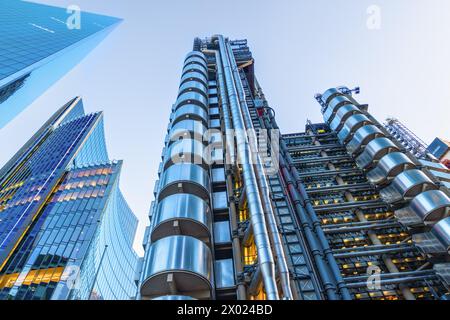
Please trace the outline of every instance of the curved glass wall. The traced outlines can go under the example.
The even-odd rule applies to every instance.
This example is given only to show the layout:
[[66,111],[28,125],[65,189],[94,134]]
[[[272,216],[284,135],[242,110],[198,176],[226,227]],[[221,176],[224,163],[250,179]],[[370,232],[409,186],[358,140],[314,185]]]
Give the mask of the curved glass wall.
[[4,220],[0,226],[1,255],[0,280],[0,299],[32,300],[99,299],[129,299],[135,297],[137,288],[134,282],[138,259],[132,247],[137,222],[118,189],[118,179],[122,162],[107,162],[101,112],[83,116],[82,101],[77,98],[56,112],[11,161],[2,172],[2,187],[0,191],[0,212]]
[[116,183],[113,187],[112,193],[102,217],[102,221],[97,231],[90,247],[89,252],[81,268],[80,281],[80,288],[72,293],[71,298],[79,300],[126,300],[135,299],[137,292],[137,287],[134,279],[139,259],[133,248],[133,243],[138,221],[129,207]]

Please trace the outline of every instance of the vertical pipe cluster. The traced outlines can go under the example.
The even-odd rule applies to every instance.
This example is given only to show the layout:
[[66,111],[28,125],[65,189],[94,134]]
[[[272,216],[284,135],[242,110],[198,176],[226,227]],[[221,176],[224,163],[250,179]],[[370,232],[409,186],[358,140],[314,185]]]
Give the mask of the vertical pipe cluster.
[[[292,197],[297,214],[302,225],[303,231],[308,242],[328,299],[333,300],[343,299],[350,300],[351,296],[348,289],[345,285],[338,265],[337,264],[322,228],[319,220],[309,200],[300,178],[297,170],[294,165],[285,142],[281,139],[280,148],[280,169],[288,188],[291,197]],[[275,119],[270,113],[270,123],[272,128],[278,129]]]
[[[227,193],[229,195],[233,194],[233,186],[232,175],[233,167],[236,163],[236,158],[234,140],[234,134],[232,128],[231,117],[226,92],[225,78],[221,58],[220,51],[215,51],[216,64],[217,68],[217,79],[219,87],[220,97],[222,109],[225,132],[226,148],[225,156]],[[241,243],[239,237],[235,235],[232,240],[234,264],[236,274],[241,274],[243,271],[242,254]],[[232,230],[238,230],[237,215],[238,217],[236,205],[232,200],[229,204],[230,208],[230,223]],[[244,284],[242,281],[237,284],[237,296],[238,300],[245,300],[247,297],[246,289]]]
[[157,192],[157,203],[153,213],[150,234],[151,244],[146,255],[146,262],[144,270],[144,280],[141,286],[141,295],[143,299],[183,300],[196,299],[210,299],[214,297],[212,241],[212,225],[210,180],[208,162],[206,158],[203,137],[206,132],[208,123],[208,74],[206,58],[200,51],[193,51],[187,55],[182,75],[178,98],[174,106],[171,124],[166,145],[162,171]]
[[[290,277],[282,242],[278,229],[270,197],[270,192],[263,165],[259,153],[255,151],[254,155],[255,159],[254,168],[257,179],[267,224],[268,226],[268,231],[275,255],[277,265],[282,286],[283,295],[285,299],[292,301],[293,297],[290,285]],[[231,63],[235,84],[238,94],[245,127],[249,136],[249,141],[253,142],[256,146],[257,138],[246,100],[244,89],[240,77],[237,64],[231,47],[228,42],[227,47],[227,52]]]
[[224,73],[231,113],[233,126],[235,131],[238,157],[243,170],[242,169],[243,178],[246,189],[246,194],[251,215],[251,223],[253,230],[258,257],[266,293],[269,300],[278,300],[279,296],[276,282],[275,271],[275,266],[265,219],[258,184],[253,166],[254,160],[252,156],[242,114],[230,60],[226,44],[222,35],[218,36],[220,51],[220,55]]

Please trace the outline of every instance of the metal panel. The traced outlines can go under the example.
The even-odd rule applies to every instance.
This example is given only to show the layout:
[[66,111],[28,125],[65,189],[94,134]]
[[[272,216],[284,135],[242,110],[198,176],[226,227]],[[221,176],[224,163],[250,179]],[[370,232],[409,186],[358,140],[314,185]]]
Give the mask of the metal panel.
[[179,92],[178,96],[185,92],[194,91],[198,92],[202,94],[206,97],[208,97],[208,91],[206,87],[202,82],[196,81],[187,81],[180,85]]
[[208,75],[207,70],[208,69],[203,66],[195,63],[192,63],[185,65],[182,71],[182,74],[184,74],[188,72],[200,72],[204,74],[206,76]]
[[197,92],[192,91],[190,92],[186,92],[180,95],[177,100],[176,103],[176,108],[178,108],[183,105],[188,104],[194,104],[198,105],[202,107],[207,111],[208,109],[208,99],[203,95]]
[[220,114],[219,108],[217,107],[212,107],[214,108],[210,108],[209,111],[210,116],[219,116]]
[[400,152],[394,152],[386,155],[380,160],[376,168],[369,172],[368,171],[367,177],[370,182],[376,184],[381,184],[394,177],[400,174],[401,172],[415,168],[415,166],[408,156]]
[[196,300],[198,300],[189,296],[173,295],[166,295],[168,296],[157,297],[159,298],[151,299],[156,301],[159,300],[178,301]]
[[434,190],[438,188],[422,171],[415,169],[409,170],[402,173],[397,176],[388,187],[385,188],[380,191],[381,196],[389,203],[393,203],[404,200],[407,200],[417,195],[422,192],[429,190]]
[[197,63],[203,65],[206,69],[207,65],[205,59],[198,56],[193,56],[186,58],[186,59],[184,63],[186,65],[190,63]]
[[173,124],[175,124],[180,121],[184,120],[188,120],[201,121],[206,125],[208,124],[208,114],[202,107],[192,104],[186,104],[177,109],[177,110],[174,114],[173,120]]
[[215,222],[214,225],[214,241],[216,244],[227,243],[231,242],[231,238],[230,225],[228,221],[223,221],[219,222]]
[[214,183],[225,183],[225,172],[224,168],[215,168],[211,170],[212,175],[212,179]]
[[364,150],[361,149],[371,141],[376,138],[384,136],[384,134],[376,126],[372,125],[366,125],[357,130],[353,138],[347,145],[347,150],[353,155],[358,154]]
[[184,120],[174,123],[168,134],[170,143],[176,141],[180,139],[195,139],[199,141],[203,141],[203,138],[207,129],[205,125],[201,121],[189,120]]
[[327,121],[327,123],[331,121],[330,126],[331,129],[335,131],[339,131],[342,127],[347,119],[351,116],[358,113],[361,113],[360,109],[353,105],[349,104],[348,104],[339,108],[336,113],[334,117],[332,115]]
[[235,281],[233,261],[232,259],[227,259],[223,260],[219,260],[215,261],[215,272],[216,288],[220,289],[223,288],[230,288],[235,286]]
[[189,139],[181,139],[173,142],[168,148],[164,158],[164,170],[174,164],[181,163],[191,163],[199,165],[206,169],[210,168],[208,165],[210,160],[208,154],[204,151],[206,150],[202,142],[197,140]]
[[218,97],[210,97],[209,102],[210,105],[217,105],[218,103]]
[[211,149],[211,164],[223,165],[224,163],[224,157],[223,153],[224,151],[223,149],[218,147],[214,147],[212,151]]
[[334,88],[330,88],[322,94],[322,99],[324,103],[328,105],[331,99],[338,95],[342,95],[342,94],[338,89]]
[[222,210],[228,208],[228,199],[226,190],[221,192],[214,192],[213,195],[213,206],[214,210]]
[[327,118],[328,118],[332,117],[330,116],[336,113],[339,108],[347,104],[352,104],[352,102],[346,97],[342,95],[338,96],[337,96],[330,100],[328,107],[326,111],[328,114]]
[[209,189],[210,181],[208,173],[200,166],[191,164],[175,164],[168,168],[161,177],[160,186],[159,200],[176,193],[189,193],[194,194],[206,200],[209,199]]
[[339,140],[344,144],[348,142],[351,138],[353,133],[357,130],[363,126],[367,124],[371,124],[371,122],[365,115],[361,114],[357,114],[350,116],[345,123],[342,129],[339,131],[338,136]]
[[382,137],[375,139],[368,143],[364,151],[356,160],[357,165],[361,168],[368,169],[375,166],[378,161],[387,154],[395,151],[399,151],[396,145],[389,139]]
[[411,202],[409,206],[402,209],[396,211],[396,215],[405,216],[409,213],[409,214],[413,214],[420,218],[425,224],[433,224],[449,216],[450,212],[450,198],[446,194],[439,190],[431,190],[422,193],[415,197]]
[[432,232],[445,247],[448,253],[450,254],[450,217],[439,222],[433,227]]
[[164,237],[175,235],[185,235],[190,236],[209,242],[212,224],[211,219],[211,211],[207,202],[197,196],[189,194],[176,194],[167,197],[160,202],[157,207],[152,222],[153,228],[151,236],[152,243]]
[[207,62],[206,59],[205,55],[201,52],[199,51],[192,51],[188,53],[185,58],[185,61],[191,57],[199,57],[205,61],[205,63]]
[[211,119],[209,124],[210,128],[220,128],[221,126],[221,124],[220,119]]
[[148,263],[144,272],[146,278],[143,282],[141,288],[141,296],[151,298],[172,294],[187,295],[196,298],[210,297],[213,285],[212,262],[212,255],[208,246],[201,241],[195,238],[186,236],[174,236],[164,238],[152,244],[148,252]]
[[219,132],[221,131],[216,129],[212,129],[208,131],[207,135],[208,136],[204,138],[209,141],[209,146],[211,147],[215,146],[214,147],[222,148],[223,147],[222,132]]
[[185,73],[181,78],[181,82],[179,83],[183,84],[184,82],[191,81],[199,81],[203,83],[205,85],[207,85],[207,79],[205,75],[203,73],[199,72],[187,72],[189,73]]

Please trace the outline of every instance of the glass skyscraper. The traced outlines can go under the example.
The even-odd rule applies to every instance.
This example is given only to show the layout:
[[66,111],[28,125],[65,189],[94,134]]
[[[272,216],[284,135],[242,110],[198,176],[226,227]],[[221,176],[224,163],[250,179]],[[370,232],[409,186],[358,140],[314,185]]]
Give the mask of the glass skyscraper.
[[134,299],[137,289],[135,280],[139,259],[132,247],[137,224],[137,220],[119,190],[119,179],[122,161],[109,161],[105,143],[103,127],[103,114],[99,112],[85,115],[81,98],[75,98],[58,110],[0,171],[0,299],[53,299],[57,300],[72,299]]
[[185,57],[177,99],[173,106],[159,170],[159,177],[154,190],[155,199],[150,210],[150,223],[144,241],[145,254],[140,285],[140,298],[146,300],[207,300],[211,299],[266,300],[393,300],[448,299],[450,284],[450,190],[431,171],[440,164],[432,158],[424,164],[369,113],[368,106],[355,101],[352,90],[344,87],[332,88],[316,96],[325,123],[307,123],[302,132],[280,135],[274,112],[255,76],[254,58],[245,40],[230,40],[218,34],[204,40],[195,39],[192,51]]
[[84,57],[119,23],[120,19],[84,12],[80,13],[79,26],[71,26],[71,13],[67,12],[65,8],[60,8],[17,0],[1,0],[0,6],[0,129],[21,112],[35,99],[72,68]]

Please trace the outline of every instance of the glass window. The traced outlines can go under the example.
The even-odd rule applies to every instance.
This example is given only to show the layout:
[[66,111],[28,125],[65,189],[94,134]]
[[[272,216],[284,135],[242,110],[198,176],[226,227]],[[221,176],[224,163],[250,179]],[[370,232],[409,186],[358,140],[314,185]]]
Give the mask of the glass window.
[[218,222],[214,223],[214,242],[217,244],[222,243],[226,243],[231,242],[231,240],[230,225],[228,221],[220,221],[222,222]]
[[221,192],[217,192],[213,193],[213,207],[215,210],[219,210],[228,208],[228,205],[227,192],[225,191]]
[[223,167],[221,168],[216,168],[212,169],[212,178],[214,183],[218,183],[225,182],[225,171]]

